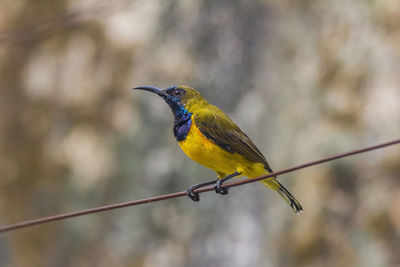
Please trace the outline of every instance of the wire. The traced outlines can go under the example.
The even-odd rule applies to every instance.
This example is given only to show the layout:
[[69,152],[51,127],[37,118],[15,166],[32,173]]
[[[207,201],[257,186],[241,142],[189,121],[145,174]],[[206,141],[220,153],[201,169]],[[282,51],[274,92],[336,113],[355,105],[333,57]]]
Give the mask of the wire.
[[[174,198],[181,197],[186,195],[186,191],[179,192],[163,195],[136,200],[118,203],[94,208],[56,215],[40,218],[3,226],[0,227],[0,233],[17,229],[59,220],[80,216],[99,212],[148,203]],[[400,138],[389,142],[383,143],[376,145],[328,157],[286,169],[275,172],[255,178],[245,179],[235,182],[223,184],[221,188],[227,188],[234,187],[262,180],[266,178],[291,172],[301,169],[327,162],[357,154],[359,154],[378,149],[394,145],[400,143]],[[214,190],[214,186],[210,186],[194,190],[195,193],[201,193]]]

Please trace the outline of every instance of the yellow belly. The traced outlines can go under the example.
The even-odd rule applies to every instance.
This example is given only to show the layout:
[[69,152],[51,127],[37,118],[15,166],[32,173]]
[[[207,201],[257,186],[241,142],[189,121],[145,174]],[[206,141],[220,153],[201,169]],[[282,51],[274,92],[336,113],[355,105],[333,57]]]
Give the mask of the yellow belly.
[[251,162],[244,157],[236,153],[231,153],[224,150],[209,140],[202,134],[193,121],[191,128],[185,140],[178,142],[183,151],[193,160],[217,172],[220,178],[233,173],[237,171],[243,175],[250,178],[262,175],[268,172],[261,163]]

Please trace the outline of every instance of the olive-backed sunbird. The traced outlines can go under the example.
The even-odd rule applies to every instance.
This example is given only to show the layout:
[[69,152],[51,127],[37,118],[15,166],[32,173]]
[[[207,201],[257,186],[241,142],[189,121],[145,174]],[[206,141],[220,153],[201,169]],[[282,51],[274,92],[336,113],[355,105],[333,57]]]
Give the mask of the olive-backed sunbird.
[[[173,131],[176,139],[182,149],[188,157],[204,166],[213,170],[218,174],[218,179],[208,182],[194,185],[188,188],[187,194],[193,201],[199,201],[199,195],[193,192],[193,190],[206,185],[215,184],[214,188],[217,193],[224,194],[228,193],[227,189],[221,187],[222,182],[236,176],[242,175],[252,178],[273,172],[266,159],[251,140],[226,114],[217,107],[209,103],[201,96],[199,92],[192,88],[187,86],[172,86],[165,89],[149,86],[141,86],[132,89],[145,90],[155,93],[164,99],[170,107],[174,116],[174,122]],[[302,213],[303,210],[301,205],[287,189],[277,180],[277,176],[261,180],[262,184],[271,189],[277,191],[282,198],[288,203],[297,214]]]

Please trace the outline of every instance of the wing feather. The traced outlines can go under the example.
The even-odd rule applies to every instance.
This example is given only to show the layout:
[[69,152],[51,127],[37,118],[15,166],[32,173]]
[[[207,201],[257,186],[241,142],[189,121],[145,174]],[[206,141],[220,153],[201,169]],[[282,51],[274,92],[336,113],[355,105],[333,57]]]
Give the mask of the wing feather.
[[272,172],[272,170],[267,162],[265,158],[256,146],[246,134],[227,116],[215,106],[212,107],[214,108],[197,112],[193,116],[194,121],[201,133],[214,143],[223,149],[231,153],[237,153],[243,156],[248,160],[254,162],[262,163],[269,172]]

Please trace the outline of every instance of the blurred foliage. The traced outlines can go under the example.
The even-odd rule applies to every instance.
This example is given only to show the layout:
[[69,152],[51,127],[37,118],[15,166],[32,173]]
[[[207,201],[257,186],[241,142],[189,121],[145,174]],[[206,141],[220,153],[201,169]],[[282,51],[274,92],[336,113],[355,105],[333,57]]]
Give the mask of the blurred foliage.
[[[131,91],[132,86],[149,85],[164,87],[176,84],[190,85],[201,91],[204,96],[227,112],[256,143],[276,170],[322,157],[398,137],[400,133],[400,23],[400,2],[391,0],[373,1],[352,0],[324,1],[265,0],[253,1],[196,1],[192,0],[160,1],[113,1],[101,4],[95,1],[1,0],[0,9],[0,221],[2,225],[33,218],[181,190],[191,184],[213,178],[213,173],[186,158],[177,145],[171,131],[172,117],[167,106],[154,95]],[[0,266],[331,266],[399,266],[400,228],[399,148],[387,149],[311,168],[281,177],[305,208],[304,216],[296,216],[277,195],[255,184],[233,189],[228,197],[204,194],[200,203],[193,203],[187,199],[177,199],[47,224],[0,235]]]

